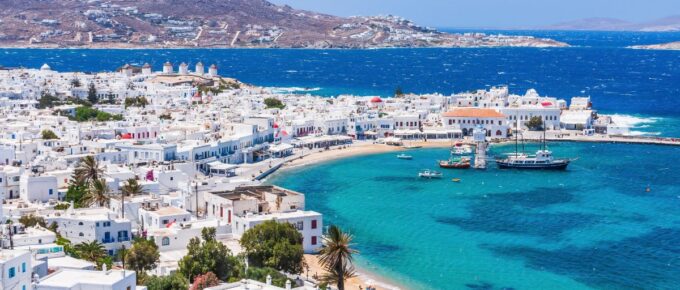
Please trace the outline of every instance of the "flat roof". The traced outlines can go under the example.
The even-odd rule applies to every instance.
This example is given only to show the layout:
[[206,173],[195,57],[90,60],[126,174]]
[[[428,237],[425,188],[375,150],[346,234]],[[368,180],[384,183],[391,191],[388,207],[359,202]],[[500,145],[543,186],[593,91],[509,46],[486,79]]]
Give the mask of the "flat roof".
[[456,108],[452,110],[441,114],[445,117],[467,117],[488,118],[504,118],[505,115],[493,109],[479,108]]
[[103,271],[82,270],[76,269],[62,269],[40,280],[39,285],[41,286],[60,287],[71,288],[77,285],[111,285],[116,283],[131,275],[135,275],[134,271],[115,270]]

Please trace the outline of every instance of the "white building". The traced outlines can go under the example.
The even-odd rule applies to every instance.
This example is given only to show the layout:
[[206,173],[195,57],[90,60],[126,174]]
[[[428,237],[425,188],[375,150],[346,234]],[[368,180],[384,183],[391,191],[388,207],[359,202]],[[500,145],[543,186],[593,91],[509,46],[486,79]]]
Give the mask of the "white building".
[[97,241],[103,244],[109,255],[113,255],[124,246],[130,248],[131,230],[131,224],[130,220],[117,218],[117,214],[105,208],[88,208],[78,209],[68,208],[65,213],[50,213],[43,216],[48,225],[55,221],[58,226],[58,230],[61,235],[68,239],[74,244],[85,242]]
[[50,200],[59,200],[60,198],[58,190],[58,185],[57,178],[54,176],[35,174],[26,172],[21,175],[20,184],[20,198],[28,202],[46,202]]
[[191,214],[186,210],[175,207],[164,207],[156,208],[150,207],[152,208],[141,208],[138,210],[139,214],[139,220],[144,229],[153,229],[166,228],[175,223],[179,223],[186,222],[191,220]]
[[134,271],[124,270],[108,270],[98,271],[69,269],[62,269],[43,278],[38,282],[35,288],[37,290],[83,290],[87,289],[98,290],[130,290],[135,289],[139,290],[146,289],[146,287],[138,287],[136,283],[136,275]]
[[493,109],[471,108],[453,108],[453,110],[442,114],[442,122],[445,128],[456,128],[461,130],[464,136],[471,136],[474,129],[480,126],[487,130],[487,137],[498,138],[506,138],[508,134],[508,127],[505,115]]
[[32,289],[32,278],[31,255],[28,250],[14,250],[2,249],[0,252],[0,270],[1,274],[0,285],[0,289],[15,290],[21,290]]

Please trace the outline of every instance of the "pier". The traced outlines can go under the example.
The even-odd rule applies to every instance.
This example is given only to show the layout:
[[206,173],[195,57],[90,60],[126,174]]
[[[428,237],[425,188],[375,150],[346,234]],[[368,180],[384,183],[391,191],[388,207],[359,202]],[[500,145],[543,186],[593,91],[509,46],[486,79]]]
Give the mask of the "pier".
[[[680,146],[680,138],[646,136],[603,135],[601,134],[590,135],[574,134],[564,134],[560,132],[548,132],[545,139],[549,141],[574,142],[588,142],[611,143],[641,144],[654,145]],[[529,141],[539,141],[542,139],[541,132],[530,131],[528,132],[524,132],[524,140]]]

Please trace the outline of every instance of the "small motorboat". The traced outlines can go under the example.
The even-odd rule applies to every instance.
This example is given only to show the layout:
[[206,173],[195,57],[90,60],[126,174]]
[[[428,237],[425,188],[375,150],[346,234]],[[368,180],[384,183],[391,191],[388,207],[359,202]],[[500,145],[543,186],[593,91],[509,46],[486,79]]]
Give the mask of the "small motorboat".
[[460,182],[462,180],[459,178],[454,178],[450,181],[456,182]]
[[402,153],[402,154],[397,155],[397,157],[398,159],[409,160],[413,159],[413,156],[405,154]]
[[449,160],[445,160],[439,161],[439,165],[441,168],[452,169],[466,169],[470,168],[470,159],[471,158],[467,157],[456,158],[452,156]]
[[419,145],[405,145],[401,147],[404,147],[402,148],[409,149],[418,149],[423,147]]
[[442,178],[443,176],[444,175],[440,172],[435,171],[427,169],[426,169],[419,172],[418,176],[422,178],[432,179],[435,178]]

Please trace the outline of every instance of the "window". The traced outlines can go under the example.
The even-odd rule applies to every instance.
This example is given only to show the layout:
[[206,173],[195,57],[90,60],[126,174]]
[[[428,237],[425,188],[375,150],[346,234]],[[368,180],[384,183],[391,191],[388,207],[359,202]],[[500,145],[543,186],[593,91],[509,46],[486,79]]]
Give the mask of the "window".
[[311,223],[311,227],[312,229],[316,229],[317,227],[317,220],[312,220]]
[[21,266],[22,272],[23,273],[27,272],[26,271],[26,264],[24,261]]
[[162,240],[162,246],[168,246],[170,243],[170,239],[167,237],[163,237]]
[[79,234],[80,237],[83,237],[84,235],[81,231]]
[[53,189],[49,189],[48,192],[49,195],[52,195],[53,193]]
[[312,236],[311,239],[311,243],[312,245],[316,245],[317,243],[317,238],[316,236]]
[[15,277],[16,273],[16,271],[14,267],[10,267],[12,268],[9,268],[8,273],[8,277],[11,278]]
[[82,226],[83,224],[83,222],[79,222],[78,225]]

